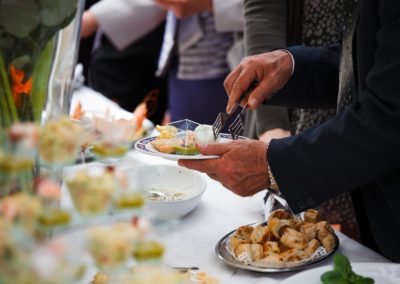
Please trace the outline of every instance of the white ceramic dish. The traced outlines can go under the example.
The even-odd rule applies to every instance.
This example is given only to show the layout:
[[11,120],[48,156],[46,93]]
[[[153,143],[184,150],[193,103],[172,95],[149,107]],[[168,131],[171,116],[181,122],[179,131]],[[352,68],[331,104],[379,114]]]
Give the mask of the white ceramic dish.
[[145,191],[145,193],[151,191],[174,191],[184,193],[184,197],[180,200],[176,201],[153,201],[147,200],[146,205],[155,216],[162,219],[175,219],[184,216],[193,210],[200,202],[206,187],[206,182],[203,176],[196,172],[178,166],[170,165],[150,165],[141,167],[135,172],[135,183],[138,189]]
[[[351,263],[352,269],[354,272],[360,275],[370,277],[374,279],[376,284],[391,284],[400,283],[400,264],[388,263]],[[322,284],[320,278],[323,273],[329,271],[333,269],[333,265],[328,265],[304,271],[297,274],[289,278],[282,282],[282,284],[297,284],[301,283],[316,284]]]

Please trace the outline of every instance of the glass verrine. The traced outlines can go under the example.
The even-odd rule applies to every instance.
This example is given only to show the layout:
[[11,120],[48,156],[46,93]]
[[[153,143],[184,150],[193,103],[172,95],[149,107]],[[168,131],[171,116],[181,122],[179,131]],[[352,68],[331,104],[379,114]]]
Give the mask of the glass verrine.
[[73,203],[76,210],[80,216],[92,217],[104,215],[109,213],[112,198],[116,191],[118,185],[116,181],[113,169],[105,165],[93,164],[86,164],[88,165],[72,167],[64,170],[64,180],[70,194]]

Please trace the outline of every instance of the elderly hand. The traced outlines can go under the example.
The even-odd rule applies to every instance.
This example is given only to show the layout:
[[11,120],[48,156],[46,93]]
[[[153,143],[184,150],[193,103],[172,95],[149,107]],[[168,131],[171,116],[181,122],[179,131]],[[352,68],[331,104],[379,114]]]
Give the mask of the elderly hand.
[[198,13],[204,12],[208,12],[213,10],[212,0],[154,0],[158,5],[167,10],[171,10],[177,18],[183,18],[191,16]]
[[208,155],[219,155],[220,157],[215,159],[201,160],[180,160],[179,165],[195,170],[206,173],[212,178],[218,181],[233,192],[241,196],[250,196],[268,187],[269,183],[266,152],[266,144],[257,140],[237,140],[229,143],[215,143],[204,146],[197,145],[201,154]]
[[[259,82],[258,86],[253,90],[247,99],[249,108],[254,109],[275,92],[283,88],[290,78],[292,72],[293,64],[291,57],[287,52],[280,50],[276,50],[276,51],[245,57],[237,67],[229,74],[224,83],[225,88],[229,98],[228,104],[225,110],[229,111],[236,103],[241,95],[250,85],[255,80]],[[242,101],[243,106],[247,101]]]

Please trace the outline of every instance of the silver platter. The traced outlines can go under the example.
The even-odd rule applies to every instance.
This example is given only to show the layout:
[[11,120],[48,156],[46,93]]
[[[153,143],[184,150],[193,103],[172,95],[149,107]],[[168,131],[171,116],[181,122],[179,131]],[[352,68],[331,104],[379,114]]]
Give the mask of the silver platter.
[[[219,259],[221,260],[226,264],[232,267],[253,271],[267,273],[276,273],[289,272],[303,269],[311,267],[315,265],[325,259],[329,257],[338,249],[339,245],[339,240],[336,234],[334,234],[335,239],[336,243],[334,249],[328,253],[320,257],[298,265],[294,266],[279,268],[274,268],[262,267],[254,266],[242,263],[231,255],[227,248],[229,237],[237,230],[233,230],[220,239],[216,244],[215,251]],[[265,224],[265,222],[261,223],[257,223],[248,225],[249,226],[256,226],[260,224]]]

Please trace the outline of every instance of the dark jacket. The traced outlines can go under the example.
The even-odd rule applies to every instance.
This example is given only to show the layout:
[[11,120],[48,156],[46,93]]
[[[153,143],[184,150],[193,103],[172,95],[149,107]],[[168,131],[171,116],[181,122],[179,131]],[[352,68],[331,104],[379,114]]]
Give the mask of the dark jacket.
[[[360,0],[359,15],[354,37],[352,50],[356,90],[354,94],[353,103],[336,117],[319,127],[306,130],[299,135],[271,142],[267,154],[271,169],[283,194],[294,211],[298,212],[321,203],[342,192],[358,190],[356,204],[363,232],[369,234],[369,244],[394,261],[400,262],[400,76],[400,0]],[[285,87],[269,103],[297,107],[333,107],[338,100],[338,89],[340,45],[328,48],[313,48],[297,47],[289,48],[295,58],[296,66],[294,74]],[[346,93],[339,92],[339,102]]]

